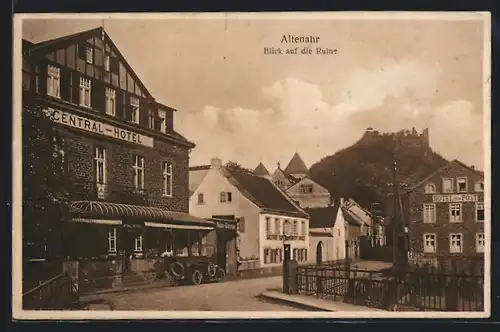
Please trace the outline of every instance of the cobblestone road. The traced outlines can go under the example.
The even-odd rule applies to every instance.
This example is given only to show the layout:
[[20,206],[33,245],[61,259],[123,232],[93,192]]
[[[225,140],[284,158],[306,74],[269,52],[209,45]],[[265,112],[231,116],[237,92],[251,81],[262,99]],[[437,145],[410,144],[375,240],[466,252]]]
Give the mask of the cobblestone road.
[[275,290],[280,289],[282,281],[282,277],[276,277],[249,279],[210,284],[206,284],[198,286],[188,286],[172,287],[157,289],[152,289],[114,295],[112,299],[114,310],[187,310],[214,311],[302,311],[293,307],[262,301],[255,297],[267,290]]

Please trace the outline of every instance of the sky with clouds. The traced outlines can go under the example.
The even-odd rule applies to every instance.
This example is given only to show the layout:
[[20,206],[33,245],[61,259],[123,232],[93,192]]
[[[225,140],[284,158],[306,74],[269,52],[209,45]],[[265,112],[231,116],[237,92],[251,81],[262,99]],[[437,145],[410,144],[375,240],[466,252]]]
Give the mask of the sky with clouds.
[[[191,165],[209,164],[211,157],[237,161],[247,167],[254,167],[262,161],[271,172],[276,168],[276,163],[286,164],[295,152],[299,152],[308,166],[324,157],[350,145],[359,139],[368,126],[383,132],[415,127],[419,131],[429,127],[431,147],[448,159],[457,159],[482,169],[484,165],[483,132],[483,86],[488,78],[483,76],[483,20],[425,20],[307,19],[234,18],[230,16],[208,19],[195,15],[182,18],[156,19],[91,19],[25,20],[23,26],[23,38],[36,42],[104,25],[105,29],[135,71],[158,101],[178,109],[175,120],[175,129],[197,145],[191,153]],[[264,47],[279,47],[283,34],[320,36],[319,47],[337,49],[337,55],[263,55]]]

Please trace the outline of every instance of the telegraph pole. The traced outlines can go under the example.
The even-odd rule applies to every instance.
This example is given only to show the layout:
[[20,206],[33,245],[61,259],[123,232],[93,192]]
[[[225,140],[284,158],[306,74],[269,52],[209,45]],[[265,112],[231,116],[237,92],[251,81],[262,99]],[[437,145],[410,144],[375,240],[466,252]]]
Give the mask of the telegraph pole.
[[398,235],[397,220],[397,212],[398,208],[396,207],[398,206],[397,201],[397,181],[396,176],[397,164],[395,159],[394,157],[393,164],[393,207],[392,230],[392,235],[393,241],[392,245],[393,253],[393,267],[395,267],[397,262],[397,243],[398,238],[397,233]]

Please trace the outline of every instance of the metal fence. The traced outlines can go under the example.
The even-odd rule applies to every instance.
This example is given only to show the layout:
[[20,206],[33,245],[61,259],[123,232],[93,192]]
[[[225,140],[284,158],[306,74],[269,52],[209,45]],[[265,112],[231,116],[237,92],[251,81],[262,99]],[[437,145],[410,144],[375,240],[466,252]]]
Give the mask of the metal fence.
[[78,300],[78,296],[73,284],[71,277],[66,273],[61,273],[55,277],[26,292],[22,296],[22,304],[24,310],[57,310],[70,309],[77,305]]
[[357,305],[396,311],[482,311],[484,294],[484,275],[444,274],[421,272],[379,271],[352,269],[345,265],[338,265],[305,266],[297,267],[297,289],[299,294],[310,295]]

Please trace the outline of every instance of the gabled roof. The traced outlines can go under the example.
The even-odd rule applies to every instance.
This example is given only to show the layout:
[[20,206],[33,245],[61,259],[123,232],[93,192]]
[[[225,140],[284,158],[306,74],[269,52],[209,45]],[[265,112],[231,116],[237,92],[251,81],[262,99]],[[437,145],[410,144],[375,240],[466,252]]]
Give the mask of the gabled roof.
[[306,176],[300,179],[295,179],[295,182],[287,188],[286,189],[287,191],[293,187],[299,184],[304,180],[307,179],[313,182],[319,187],[323,189],[328,192],[329,192],[328,189],[327,189],[322,186],[317,182],[311,178],[307,175]]
[[289,174],[306,174],[308,173],[308,169],[304,162],[298,153],[295,153],[294,155],[287,166],[284,171]]
[[114,43],[102,27],[92,29],[53,39],[34,44],[27,52],[31,55],[39,52],[43,52],[49,49],[63,48],[75,42],[84,41],[92,37],[97,37],[102,38],[103,36],[110,46],[110,47],[116,54],[127,70],[138,84],[139,84],[141,89],[150,99],[154,99],[149,91],[126,60]]
[[189,171],[194,171],[205,170],[209,170],[211,167],[211,165],[200,165],[198,166],[193,166],[189,167]]
[[477,170],[455,159],[446,164],[430,174],[423,179],[407,189],[407,191],[412,191],[418,187],[422,185],[437,174],[448,167],[452,164],[456,164],[463,168],[464,168],[482,177],[484,177],[484,172],[480,171]]
[[278,173],[276,172],[281,172],[290,183],[295,184],[295,183],[300,180],[296,178],[286,172],[280,168],[278,167],[275,172],[274,174]]
[[222,167],[221,171],[236,188],[248,199],[260,208],[271,213],[273,212],[278,213],[289,214],[299,217],[308,218],[308,214],[295,203],[278,187],[274,183],[268,179],[254,174],[250,172],[234,168]]
[[360,220],[359,220],[357,216],[350,211],[344,207],[341,207],[341,210],[344,220],[351,225],[356,226],[360,226],[364,223]]
[[270,175],[270,174],[265,166],[261,162],[254,170],[254,174],[264,176]]
[[334,227],[337,217],[339,209],[339,204],[335,204],[334,206],[323,207],[313,208],[306,208],[305,211],[309,214],[310,218],[309,224],[309,228],[319,228]]

